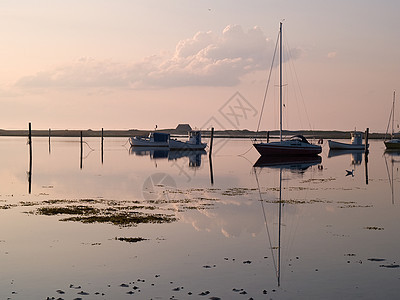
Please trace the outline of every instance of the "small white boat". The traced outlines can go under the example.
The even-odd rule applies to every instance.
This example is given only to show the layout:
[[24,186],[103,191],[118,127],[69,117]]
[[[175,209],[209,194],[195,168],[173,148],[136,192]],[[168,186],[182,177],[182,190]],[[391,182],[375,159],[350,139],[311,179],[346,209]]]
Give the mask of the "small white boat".
[[[362,132],[359,132],[355,131],[351,133],[351,143],[345,143],[328,140],[329,148],[335,150],[364,150],[366,145],[362,143]],[[367,147],[369,146],[368,144]]]
[[194,131],[189,131],[188,136],[188,140],[186,141],[181,141],[177,139],[170,139],[169,142],[169,149],[172,150],[203,150],[206,148],[207,144],[201,142],[201,132],[196,130],[192,130]]
[[129,139],[131,146],[136,147],[169,147],[170,135],[166,133],[155,132],[151,132],[148,137],[132,137]]

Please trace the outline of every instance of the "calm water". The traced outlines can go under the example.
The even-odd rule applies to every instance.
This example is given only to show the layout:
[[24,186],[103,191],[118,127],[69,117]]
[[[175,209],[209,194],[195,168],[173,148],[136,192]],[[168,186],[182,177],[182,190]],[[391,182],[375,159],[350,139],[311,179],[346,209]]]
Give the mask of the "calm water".
[[[47,138],[34,138],[32,166],[30,174],[29,151],[25,138],[1,138],[0,142],[0,299],[44,299],[51,297],[66,299],[214,299],[330,299],[397,299],[400,292],[400,242],[399,238],[400,218],[400,191],[399,174],[400,156],[385,153],[383,141],[372,141],[367,166],[363,153],[331,153],[325,144],[320,160],[304,162],[263,162],[262,166],[254,166],[260,156],[252,149],[250,140],[215,140],[211,172],[208,154],[130,150],[126,139],[105,139],[102,159],[100,139],[86,139],[81,160],[79,139],[52,138],[50,146]],[[69,214],[47,215],[39,214],[40,208],[56,208],[90,207],[100,209],[108,214],[137,210],[144,214],[161,214],[177,219],[173,222],[156,224],[150,223],[133,226],[120,226],[107,223],[83,223],[79,221],[63,221]],[[135,243],[115,238],[140,238],[146,239]]]

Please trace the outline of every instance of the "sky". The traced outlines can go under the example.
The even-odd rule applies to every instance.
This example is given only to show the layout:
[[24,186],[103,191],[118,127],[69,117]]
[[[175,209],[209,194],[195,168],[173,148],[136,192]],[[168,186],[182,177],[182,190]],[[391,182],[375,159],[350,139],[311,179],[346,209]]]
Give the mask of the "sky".
[[208,1],[174,0],[123,0],[15,1],[5,0],[0,2],[0,129],[25,129],[31,121],[33,129],[141,129],[174,128],[180,123],[188,123],[194,128],[273,130],[279,128],[278,87],[277,69],[274,65],[264,108],[262,107],[280,22],[283,21],[284,65],[284,90],[283,124],[286,129],[329,130],[364,130],[368,127],[371,132],[386,132],[395,89],[400,93],[400,2],[389,0],[331,0],[327,1],[303,0]]

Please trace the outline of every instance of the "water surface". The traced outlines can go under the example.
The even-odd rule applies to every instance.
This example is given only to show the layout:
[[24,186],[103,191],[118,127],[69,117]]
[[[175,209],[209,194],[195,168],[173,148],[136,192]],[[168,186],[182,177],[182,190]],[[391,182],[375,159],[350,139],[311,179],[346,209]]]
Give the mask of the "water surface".
[[[259,157],[249,140],[216,140],[211,165],[208,154],[159,151],[152,149],[137,151],[130,148],[125,138],[106,138],[102,153],[100,139],[86,137],[81,158],[79,138],[52,138],[51,143],[45,138],[34,138],[31,165],[26,138],[1,137],[0,142],[0,268],[0,299],[45,299],[51,297],[66,299],[171,299],[251,299],[372,299],[381,298],[396,299],[400,291],[400,243],[397,232],[400,227],[399,194],[399,153],[385,153],[383,141],[372,141],[367,161],[363,153],[330,152],[326,144],[318,160],[284,162],[268,161],[256,164]],[[42,215],[41,209],[54,208],[96,210],[108,216],[139,212],[143,215],[168,216],[169,221],[160,223],[114,224],[107,221],[83,223],[83,219],[62,221],[72,217],[87,217],[91,214],[68,214]],[[129,238],[143,238],[138,241]]]

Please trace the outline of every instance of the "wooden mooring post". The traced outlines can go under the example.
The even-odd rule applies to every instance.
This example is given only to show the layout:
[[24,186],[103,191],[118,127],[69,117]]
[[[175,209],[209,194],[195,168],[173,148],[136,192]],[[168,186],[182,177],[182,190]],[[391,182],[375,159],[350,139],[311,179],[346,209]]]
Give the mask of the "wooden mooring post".
[[101,132],[101,162],[103,165],[104,157],[104,130],[102,127]]
[[28,190],[29,194],[31,194],[31,190],[32,174],[32,133],[31,124],[29,121],[28,131],[28,135],[29,153],[29,164],[28,181]]
[[83,133],[84,132],[80,131],[80,169],[82,169],[83,165]]
[[214,183],[213,171],[212,160],[212,149],[213,143],[214,127],[212,127],[211,130],[210,142],[209,155],[209,161],[210,175],[211,185],[215,184]]
[[369,132],[369,128],[367,128],[365,134],[365,176],[367,186],[369,181],[368,176],[368,157],[369,151],[368,142]]
[[31,124],[29,121],[28,128],[28,143],[30,146],[31,149],[32,139],[32,133]]
[[49,140],[48,138],[49,147],[49,155],[51,152],[51,130],[49,127],[48,136]]
[[209,156],[210,158],[212,154],[213,140],[214,131],[214,127],[212,127],[211,130],[210,145],[209,152]]
[[213,171],[212,158],[213,157],[209,156],[209,163],[210,173],[210,177],[211,185],[215,184],[214,183]]

